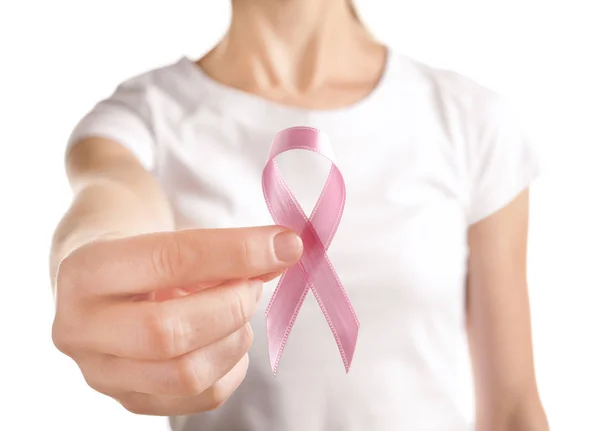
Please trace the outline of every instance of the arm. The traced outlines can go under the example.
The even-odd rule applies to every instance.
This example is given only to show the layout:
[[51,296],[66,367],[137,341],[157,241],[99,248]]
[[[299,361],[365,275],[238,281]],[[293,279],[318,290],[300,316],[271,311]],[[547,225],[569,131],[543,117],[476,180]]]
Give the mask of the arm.
[[467,295],[467,322],[475,382],[477,431],[548,431],[548,423],[539,397],[535,378],[526,274],[526,264],[529,204],[528,193],[526,190],[504,208],[471,226],[469,233],[470,256]]
[[[293,252],[292,259],[283,261],[278,254],[282,242],[274,238],[286,230],[274,226],[240,229],[197,229],[137,235],[144,232],[171,229],[173,224],[167,200],[152,177],[125,148],[106,140],[90,139],[73,146],[68,157],[68,173],[75,192],[73,204],[61,222],[54,237],[52,253],[52,273],[56,280],[56,311],[52,329],[52,339],[57,348],[76,362],[87,384],[92,388],[115,399],[131,412],[148,415],[171,416],[195,414],[215,409],[226,401],[245,378],[252,332],[249,322],[262,291],[262,279],[267,274],[278,274],[297,262],[302,252],[300,238],[288,231],[281,237],[288,240],[285,258]],[[108,237],[112,239],[98,242],[93,240]]]
[[73,146],[68,153],[66,163],[67,173],[74,195],[70,208],[59,224],[53,236],[50,260],[50,268],[53,287],[59,262],[73,250],[89,242],[100,238],[132,235],[155,231],[171,230],[173,226],[172,214],[167,199],[150,173],[145,170],[136,157],[125,148],[113,141],[100,138],[89,138]]

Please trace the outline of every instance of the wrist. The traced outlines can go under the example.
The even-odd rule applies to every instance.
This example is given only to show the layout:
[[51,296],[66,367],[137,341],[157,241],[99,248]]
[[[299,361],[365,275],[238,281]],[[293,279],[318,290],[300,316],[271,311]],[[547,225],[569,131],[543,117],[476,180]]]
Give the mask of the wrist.
[[490,413],[483,415],[479,415],[477,419],[476,431],[549,431],[549,426],[545,412],[537,395],[534,397],[528,397],[519,401],[510,408],[504,409],[492,408]]
[[506,427],[506,431],[549,431],[549,426],[545,412],[539,400],[528,405],[526,404],[519,406],[513,413],[510,418],[508,427]]

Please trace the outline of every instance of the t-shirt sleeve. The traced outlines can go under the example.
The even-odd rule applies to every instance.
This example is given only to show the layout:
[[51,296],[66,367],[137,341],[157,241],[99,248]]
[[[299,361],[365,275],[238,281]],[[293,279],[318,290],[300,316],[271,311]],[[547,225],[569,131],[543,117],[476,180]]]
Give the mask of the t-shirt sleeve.
[[154,166],[155,160],[155,142],[151,118],[151,111],[149,101],[149,89],[138,77],[120,84],[111,95],[94,106],[79,122],[70,135],[67,146],[67,150],[85,138],[94,137],[100,137],[112,140],[120,144],[132,152],[140,161],[145,168],[151,170]]
[[521,192],[527,189],[540,172],[540,164],[533,143],[515,111],[497,95],[488,93],[486,98],[475,106],[477,112],[474,112],[480,120],[478,130],[472,134],[468,155],[468,164],[471,168],[469,177],[470,191],[470,201],[468,213],[469,224],[473,224],[491,215],[504,207],[517,197]]

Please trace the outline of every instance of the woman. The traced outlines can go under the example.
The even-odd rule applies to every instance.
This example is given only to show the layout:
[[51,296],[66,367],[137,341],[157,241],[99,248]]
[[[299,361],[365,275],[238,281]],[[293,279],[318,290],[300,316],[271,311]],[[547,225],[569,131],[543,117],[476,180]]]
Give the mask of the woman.
[[[185,59],[126,81],[108,99],[98,104],[77,126],[70,141],[66,169],[75,192],[73,204],[56,230],[51,257],[58,303],[52,336],[58,348],[76,360],[90,386],[112,397],[134,413],[170,416],[174,431],[331,431],[338,430],[401,431],[542,431],[548,428],[534,377],[526,281],[527,189],[538,172],[529,144],[508,109],[493,93],[456,74],[419,64],[373,41],[346,0],[233,1],[232,22],[222,42],[197,62]],[[261,175],[273,136],[281,129],[301,125],[314,127],[329,135],[345,179],[348,196],[343,219],[328,252],[362,322],[351,371],[346,375],[327,325],[314,298],[309,294],[290,335],[276,378],[270,374],[263,313],[275,286],[272,280],[299,260],[303,246],[295,233],[273,225],[262,196]],[[309,212],[327,167],[299,164],[298,153],[284,164],[292,189]],[[463,414],[460,398],[470,384],[456,375],[468,365],[468,350],[472,358],[476,406],[475,418]]]

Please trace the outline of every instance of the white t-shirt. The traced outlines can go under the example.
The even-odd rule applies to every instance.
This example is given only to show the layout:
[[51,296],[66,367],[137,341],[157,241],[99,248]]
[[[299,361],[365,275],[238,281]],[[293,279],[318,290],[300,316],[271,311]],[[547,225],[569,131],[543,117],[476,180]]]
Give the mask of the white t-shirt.
[[[175,431],[463,431],[472,429],[471,386],[465,330],[465,280],[468,255],[467,232],[470,225],[499,210],[529,185],[537,173],[537,162],[515,116],[495,94],[461,75],[427,66],[390,51],[384,73],[376,89],[365,99],[343,110],[311,111],[284,106],[212,81],[192,60],[185,59],[126,81],[108,99],[99,103],[76,127],[70,142],[92,135],[108,137],[131,149],[155,176],[169,196],[179,227],[222,228],[273,224],[262,195],[261,176],[273,136],[282,129],[298,125],[318,128],[329,136],[346,183],[347,201],[342,220],[328,253],[362,323],[351,371],[346,374],[334,339],[314,297],[309,293],[289,338],[276,377],[271,374],[265,335],[264,310],[276,284],[270,282],[252,322],[255,334],[247,377],[231,398],[217,410],[195,416],[171,418]],[[279,163],[289,185],[309,214],[330,168],[317,156],[297,151]]]

